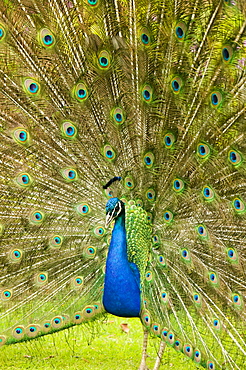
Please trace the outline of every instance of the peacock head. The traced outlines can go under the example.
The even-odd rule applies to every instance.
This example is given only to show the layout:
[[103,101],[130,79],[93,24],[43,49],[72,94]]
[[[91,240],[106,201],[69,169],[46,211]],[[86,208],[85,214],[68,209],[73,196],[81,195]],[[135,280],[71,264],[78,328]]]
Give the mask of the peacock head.
[[115,219],[121,214],[125,211],[125,207],[123,202],[118,198],[114,197],[116,198],[113,198],[109,199],[106,205],[106,218],[105,227],[108,227],[111,222]]

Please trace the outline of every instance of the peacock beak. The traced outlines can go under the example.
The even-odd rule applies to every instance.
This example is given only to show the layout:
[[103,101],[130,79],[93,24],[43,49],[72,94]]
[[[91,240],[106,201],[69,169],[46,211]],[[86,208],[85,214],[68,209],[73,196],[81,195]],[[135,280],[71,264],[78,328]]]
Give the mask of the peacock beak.
[[113,213],[111,213],[113,214],[109,213],[107,214],[106,215],[105,228],[108,228],[109,224],[112,222],[113,218],[114,220]]

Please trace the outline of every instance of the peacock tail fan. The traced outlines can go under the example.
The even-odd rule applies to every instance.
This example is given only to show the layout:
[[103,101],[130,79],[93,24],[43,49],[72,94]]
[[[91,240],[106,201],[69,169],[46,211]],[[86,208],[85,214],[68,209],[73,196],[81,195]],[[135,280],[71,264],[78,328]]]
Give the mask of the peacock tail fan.
[[[115,195],[125,202],[128,259],[139,267],[141,282],[141,320],[146,329],[173,348],[207,369],[243,369],[246,353],[246,275],[246,164],[246,9],[244,0],[153,0],[149,1],[131,0],[0,0],[0,7],[0,237],[0,346],[26,340],[96,319],[106,312],[102,304],[106,259],[112,228],[105,229],[105,203]],[[103,185],[116,175],[122,177],[121,181],[103,190]]]

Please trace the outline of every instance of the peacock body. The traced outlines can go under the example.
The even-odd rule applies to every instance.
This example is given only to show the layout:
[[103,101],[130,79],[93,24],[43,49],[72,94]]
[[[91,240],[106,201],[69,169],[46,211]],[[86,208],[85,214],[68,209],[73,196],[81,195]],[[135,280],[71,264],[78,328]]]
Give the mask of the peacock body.
[[[96,319],[106,312],[125,317],[140,317],[145,330],[160,338],[162,351],[166,343],[206,369],[246,369],[246,278],[245,274],[246,254],[246,166],[246,119],[246,10],[244,0],[161,0],[113,0],[0,0],[0,7],[0,112],[0,193],[0,346],[23,341]],[[115,221],[105,228],[105,203],[108,222]],[[144,348],[141,369],[146,369]]]

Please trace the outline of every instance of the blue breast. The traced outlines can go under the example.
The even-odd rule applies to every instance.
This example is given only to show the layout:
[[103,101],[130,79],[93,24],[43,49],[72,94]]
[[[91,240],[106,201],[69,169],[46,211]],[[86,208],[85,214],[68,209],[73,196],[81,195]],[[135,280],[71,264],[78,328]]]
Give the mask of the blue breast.
[[128,261],[127,256],[127,248],[125,222],[125,215],[123,214],[118,217],[115,221],[115,225],[112,234],[106,265],[106,269],[104,286],[103,303],[106,311],[117,316],[126,317],[139,317],[140,313],[140,276],[139,271],[136,265]]

